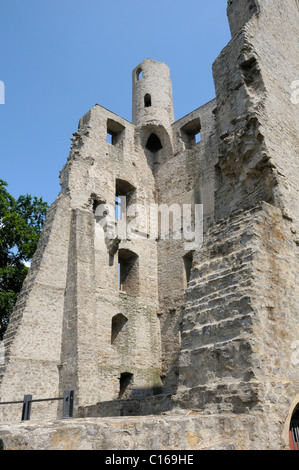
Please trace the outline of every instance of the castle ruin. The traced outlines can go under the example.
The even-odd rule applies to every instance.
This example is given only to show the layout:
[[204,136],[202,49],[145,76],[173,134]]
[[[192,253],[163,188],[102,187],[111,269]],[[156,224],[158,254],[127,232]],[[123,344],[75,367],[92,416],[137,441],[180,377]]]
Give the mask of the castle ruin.
[[[298,104],[294,98],[294,82],[299,79],[298,53],[299,19],[299,0],[229,0],[227,11],[232,38],[212,65],[216,98],[175,122],[170,71],[166,64],[146,59],[132,71],[132,123],[97,104],[80,119],[78,130],[73,134],[70,155],[60,175],[61,192],[48,212],[39,244],[4,338],[5,362],[0,368],[0,401],[12,401],[29,393],[38,398],[59,396],[66,390],[74,390],[74,420],[59,422],[60,404],[54,401],[34,404],[31,425],[21,429],[19,408],[14,405],[0,407],[0,437],[7,448],[35,445],[45,445],[40,428],[62,436],[55,449],[69,441],[75,448],[120,449],[288,449],[290,424],[299,412],[299,222]],[[173,230],[176,221],[182,221],[184,212],[174,215],[176,207],[201,207],[202,245],[194,246]],[[170,220],[169,238],[158,231],[150,216],[152,207],[169,208]],[[134,227],[135,207],[144,208],[143,226],[131,231],[122,230],[122,215]],[[70,437],[76,428],[76,442]],[[188,229],[194,227],[194,216]],[[95,432],[88,435],[87,426]]]

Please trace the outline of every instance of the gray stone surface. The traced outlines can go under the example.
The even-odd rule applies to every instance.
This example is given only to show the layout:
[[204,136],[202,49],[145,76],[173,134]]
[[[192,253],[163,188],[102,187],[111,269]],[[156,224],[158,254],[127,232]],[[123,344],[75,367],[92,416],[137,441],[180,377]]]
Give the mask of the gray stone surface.
[[0,430],[0,441],[4,450],[115,450],[117,455],[118,450],[191,450],[245,450],[249,448],[253,450],[260,450],[266,447],[275,450],[275,443],[267,440],[267,435],[260,434],[263,430],[257,428],[255,417],[246,415],[220,415],[201,416],[195,413],[188,414],[190,415],[133,417],[113,418],[87,418],[64,421],[18,424],[2,426]]

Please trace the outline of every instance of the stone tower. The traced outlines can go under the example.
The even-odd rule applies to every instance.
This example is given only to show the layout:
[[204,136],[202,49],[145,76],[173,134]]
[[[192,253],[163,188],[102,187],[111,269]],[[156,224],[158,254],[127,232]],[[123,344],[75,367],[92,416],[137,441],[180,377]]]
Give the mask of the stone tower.
[[[9,401],[30,393],[40,398],[54,396],[70,388],[75,390],[75,417],[137,416],[130,434],[142,448],[155,449],[150,424],[137,417],[164,413],[163,420],[150,418],[163,437],[159,448],[207,448],[288,449],[290,424],[299,409],[298,310],[299,301],[298,278],[299,216],[298,193],[298,105],[293,93],[298,76],[298,0],[229,0],[227,9],[232,38],[213,64],[216,98],[175,122],[170,75],[168,65],[147,59],[134,69],[132,75],[132,123],[96,104],[81,120],[73,136],[70,154],[61,174],[61,192],[49,211],[36,254],[14,311],[5,339],[5,363],[1,370],[0,401]],[[203,245],[195,247],[178,234],[174,221],[183,220],[183,206],[202,207]],[[127,444],[115,433],[114,424],[105,422],[112,436],[94,445],[125,449]],[[167,210],[171,220],[166,237],[158,219],[150,218],[152,207]],[[34,417],[54,419],[57,415],[57,404],[34,406]],[[19,413],[13,406],[0,409],[1,422],[19,421]],[[118,429],[124,429],[125,423],[116,420]],[[143,215],[136,221],[136,206]],[[102,420],[95,423],[101,430]]]
[[137,126],[143,126],[149,123],[154,122],[162,124],[169,130],[174,120],[174,116],[172,90],[172,86],[169,67],[166,64],[147,59],[143,63],[136,67],[132,74],[132,88],[133,92],[132,107],[132,122]]
[[[40,397],[61,395],[65,389],[75,389],[75,413],[92,406],[127,398],[145,401],[163,392],[173,393],[177,388],[179,331],[176,312],[170,292],[184,293],[183,279],[185,266],[180,258],[180,268],[175,270],[179,276],[171,286],[165,276],[165,266],[158,261],[165,248],[150,218],[150,208],[169,199],[159,192],[157,181],[169,186],[168,177],[164,173],[165,165],[170,165],[174,155],[172,126],[174,119],[170,74],[168,65],[147,59],[133,71],[133,123],[128,122],[97,104],[79,122],[78,131],[73,134],[70,155],[60,175],[62,190],[49,211],[37,251],[5,337],[6,363],[2,369],[1,396],[13,401],[17,389],[19,397],[27,393]],[[134,223],[135,205],[140,205],[146,214],[136,237],[133,230],[127,231],[128,223]],[[57,406],[53,403],[43,407],[42,414],[49,417],[56,416]],[[4,410],[4,419],[20,418],[12,405]],[[176,246],[168,249],[167,258],[177,251]],[[161,336],[161,326],[169,330],[163,340]],[[168,317],[170,311],[170,326],[163,316]],[[35,416],[40,416],[37,404]],[[125,215],[127,224],[122,223]]]

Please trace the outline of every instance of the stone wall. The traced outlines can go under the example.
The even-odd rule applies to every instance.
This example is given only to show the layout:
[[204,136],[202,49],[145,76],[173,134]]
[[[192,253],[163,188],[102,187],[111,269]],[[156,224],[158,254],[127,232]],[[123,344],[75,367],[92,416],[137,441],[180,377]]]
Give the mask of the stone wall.
[[[216,146],[213,137],[215,125],[213,111],[215,107],[215,101],[211,101],[173,124],[174,148],[173,155],[160,165],[156,172],[156,186],[158,190],[158,203],[161,207],[164,203],[170,209],[179,205],[180,213],[183,217],[183,204],[190,204],[194,208],[195,204],[203,204],[203,230],[206,231],[208,226],[212,223],[214,210],[214,192],[215,188],[214,167],[216,160]],[[176,393],[178,382],[178,363],[180,346],[181,342],[180,337],[182,308],[185,302],[184,294],[187,286],[186,269],[184,262],[184,257],[193,251],[190,243],[181,232],[178,241],[172,237],[158,240],[158,283],[162,349],[162,367],[164,392]],[[200,130],[201,138],[199,142],[192,141],[190,135]],[[185,129],[191,128],[189,137]]]
[[276,450],[276,446],[268,437],[254,416],[248,415],[216,415],[202,416],[192,412],[188,415],[109,418],[87,418],[57,422],[28,423],[0,426],[0,446],[5,450],[115,450],[115,454],[121,450],[132,451],[132,455],[138,456],[133,451],[144,450],[160,451],[165,450],[181,450],[185,451],[208,450],[262,450],[266,448]]
[[[97,104],[80,120],[78,130],[73,134],[70,154],[61,174],[61,193],[49,211],[39,245],[5,337],[6,364],[1,368],[0,401],[19,399],[27,392],[41,398],[62,394],[65,389],[75,389],[75,420],[60,423],[26,424],[0,428],[4,448],[23,448],[214,449],[281,449],[287,447],[291,415],[299,402],[299,365],[294,355],[299,339],[296,332],[299,314],[298,265],[298,107],[291,98],[293,82],[298,78],[298,0],[229,0],[228,15],[232,38],[213,64],[216,98],[174,122],[170,74],[167,65],[147,59],[133,70],[133,115],[132,124]],[[203,242],[201,247],[190,247],[184,237],[176,237],[173,218],[169,237],[152,231],[156,226],[148,216],[152,204],[171,208],[186,204],[203,206]],[[126,196],[130,218],[135,203],[142,204],[147,214],[139,238],[135,232],[119,232],[108,238],[114,227],[106,216],[114,214],[116,197]],[[54,419],[58,416],[55,402],[36,406],[34,419]],[[2,423],[19,422],[19,415],[13,407],[0,409]],[[144,417],[103,419],[107,415],[148,415]],[[48,444],[44,441],[43,432],[51,437]]]
[[[38,247],[32,262],[32,266],[26,279],[4,338],[6,364],[1,369],[0,401],[7,401],[22,400],[24,395],[32,393],[40,398],[58,396],[59,390],[59,377],[57,365],[60,361],[61,339],[61,327],[63,315],[64,297],[64,292],[66,284],[66,271],[70,224],[69,209],[69,198],[61,196],[53,205],[48,213]],[[16,409],[15,404],[7,407],[2,406],[0,410],[1,421],[7,421],[19,420],[20,414]],[[49,404],[43,408],[43,417],[56,415],[56,404]],[[54,267],[60,264],[63,268],[58,271]]]
[[[297,48],[293,38],[298,36],[298,8],[296,2],[255,2],[256,8],[245,9],[251,2],[231,1],[228,10],[233,36],[213,65],[217,107],[215,114],[219,153],[216,168],[214,225],[205,234],[204,247],[193,256],[193,268],[186,295],[186,306],[182,319],[182,341],[180,357],[180,384],[177,396],[178,404],[184,408],[191,407],[209,412],[260,413],[261,424],[267,418],[266,431],[280,449],[282,432],[298,394],[299,371],[297,361],[292,361],[293,345],[299,340],[293,326],[298,320],[298,292],[296,280],[298,270],[297,210],[297,195],[298,185],[293,178],[297,174],[298,124],[298,107],[291,103],[290,84],[298,72],[294,59]],[[241,9],[247,22],[240,19]],[[242,24],[236,24],[238,17]]]
[[181,407],[211,413],[259,414],[267,420],[267,432],[280,449],[281,437],[289,412],[298,393],[299,382],[298,365],[292,361],[292,343],[297,340],[297,331],[292,327],[298,314],[298,290],[296,282],[298,247],[289,235],[289,229],[278,208],[266,204],[247,212],[241,211],[214,226],[210,233],[213,237],[213,242],[207,242],[195,259],[191,282],[187,290],[183,323],[182,342],[180,358],[180,386],[175,399]]

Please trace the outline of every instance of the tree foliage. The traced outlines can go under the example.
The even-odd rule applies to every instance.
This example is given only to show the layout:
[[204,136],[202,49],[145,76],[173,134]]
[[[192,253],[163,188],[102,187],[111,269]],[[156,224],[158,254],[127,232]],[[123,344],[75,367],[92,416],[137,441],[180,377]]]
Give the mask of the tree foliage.
[[31,260],[36,249],[42,227],[49,205],[40,198],[34,197],[30,195],[22,195],[16,200],[7,190],[7,183],[0,179],[0,341],[8,324],[10,315],[12,311],[23,283],[28,271],[28,267],[24,264]]

